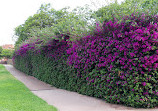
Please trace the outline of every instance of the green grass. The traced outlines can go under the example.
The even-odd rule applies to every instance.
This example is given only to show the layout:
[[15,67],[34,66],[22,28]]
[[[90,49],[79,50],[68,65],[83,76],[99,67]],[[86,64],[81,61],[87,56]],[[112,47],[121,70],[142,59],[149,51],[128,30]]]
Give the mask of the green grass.
[[20,82],[16,79],[7,71],[3,65],[0,65],[0,111],[57,111],[57,109],[56,108],[52,106],[47,104],[45,101],[40,98],[39,98],[32,93],[24,84]]

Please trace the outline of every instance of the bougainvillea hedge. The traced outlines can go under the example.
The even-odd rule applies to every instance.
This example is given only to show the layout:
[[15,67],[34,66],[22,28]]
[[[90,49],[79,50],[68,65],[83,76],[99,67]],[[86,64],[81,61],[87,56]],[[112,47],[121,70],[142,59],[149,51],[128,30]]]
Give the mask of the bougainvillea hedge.
[[69,47],[68,42],[67,40],[69,36],[65,35],[61,35],[65,37],[63,39],[55,38],[57,39],[50,38],[50,40],[44,44],[43,44],[41,40],[38,39],[38,40],[33,43],[24,43],[19,49],[15,51],[13,58],[13,63],[16,68],[25,73],[29,75],[32,75],[36,77],[41,80],[51,84],[57,87],[63,88],[63,85],[68,82],[67,81],[68,75],[65,76],[65,74],[69,74],[69,72],[72,73],[71,69],[68,68],[70,67],[66,65],[67,57],[66,51],[68,48]]
[[[135,107],[143,107],[147,108],[156,107],[158,104],[158,74],[157,70],[158,66],[158,25],[157,23],[158,19],[158,15],[150,16],[143,14],[136,14],[129,15],[124,17],[121,22],[116,20],[112,21],[107,21],[102,24],[104,25],[97,25],[96,29],[93,34],[82,38],[79,40],[71,42],[67,39],[61,40],[50,40],[45,46],[41,46],[39,50],[33,51],[34,49],[33,44],[29,44],[29,51],[24,49],[19,51],[15,52],[14,61],[14,66],[22,71],[26,70],[27,74],[33,75],[40,79],[53,85],[62,88],[74,91],[91,96],[101,98],[111,103],[120,104]],[[40,54],[35,54],[38,52]]]

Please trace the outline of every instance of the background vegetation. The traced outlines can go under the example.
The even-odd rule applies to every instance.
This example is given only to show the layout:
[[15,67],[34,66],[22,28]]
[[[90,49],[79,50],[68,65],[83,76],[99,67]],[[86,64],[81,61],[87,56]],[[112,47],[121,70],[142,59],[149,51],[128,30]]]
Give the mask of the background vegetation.
[[5,58],[3,57],[10,59],[11,59],[14,52],[14,50],[12,49],[3,49],[1,45],[0,48],[0,58]]
[[1,57],[4,57],[10,59],[12,58],[13,52],[15,50],[9,49],[3,49],[1,53],[0,54]]
[[16,37],[18,37],[15,45],[17,46],[24,42],[25,41],[30,38],[33,39],[42,39],[46,41],[51,37],[53,37],[57,36],[61,34],[69,34],[72,38],[70,39],[73,39],[79,37],[80,37],[88,31],[91,26],[91,24],[89,21],[91,13],[91,10],[86,6],[82,8],[79,8],[79,7],[71,11],[69,11],[69,8],[64,8],[60,10],[56,10],[52,8],[50,8],[50,4],[45,4],[47,5],[41,5],[40,9],[37,12],[37,13],[32,16],[29,17],[25,22],[25,23],[17,27],[16,26],[15,33]]

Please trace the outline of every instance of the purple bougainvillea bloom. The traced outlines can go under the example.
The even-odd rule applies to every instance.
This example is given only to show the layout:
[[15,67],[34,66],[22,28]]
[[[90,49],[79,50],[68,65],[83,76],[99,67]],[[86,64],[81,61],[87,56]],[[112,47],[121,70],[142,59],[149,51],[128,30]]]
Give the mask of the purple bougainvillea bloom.
[[134,53],[130,53],[130,54],[132,57],[136,55]]
[[146,82],[142,82],[142,85],[145,86],[146,86]]
[[148,92],[143,92],[143,95],[148,95]]

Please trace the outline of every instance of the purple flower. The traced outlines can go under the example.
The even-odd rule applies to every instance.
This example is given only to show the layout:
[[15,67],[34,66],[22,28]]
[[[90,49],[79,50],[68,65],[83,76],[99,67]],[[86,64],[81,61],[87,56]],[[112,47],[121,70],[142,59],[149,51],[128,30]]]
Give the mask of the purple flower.
[[130,53],[130,57],[131,55],[132,57],[136,55],[134,53]]
[[148,92],[143,92],[143,95],[148,95]]
[[142,85],[145,86],[146,86],[146,82],[142,82]]
[[139,99],[142,101],[143,101],[143,99]]
[[110,64],[110,71],[113,67],[112,64],[111,66]]

